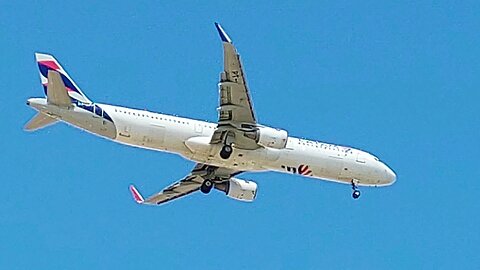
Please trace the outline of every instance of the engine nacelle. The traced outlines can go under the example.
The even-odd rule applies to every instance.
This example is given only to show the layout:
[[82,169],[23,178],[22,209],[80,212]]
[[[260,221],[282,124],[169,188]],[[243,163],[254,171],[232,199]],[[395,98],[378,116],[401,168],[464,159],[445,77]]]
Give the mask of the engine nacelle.
[[285,148],[288,140],[288,135],[287,131],[279,129],[268,127],[258,127],[258,130],[253,133],[246,134],[246,136],[250,138],[255,140],[259,145],[270,148],[281,149]]
[[248,181],[235,178],[231,178],[227,183],[225,192],[228,197],[238,200],[251,202],[252,201],[256,198],[257,187],[256,183],[252,181]]

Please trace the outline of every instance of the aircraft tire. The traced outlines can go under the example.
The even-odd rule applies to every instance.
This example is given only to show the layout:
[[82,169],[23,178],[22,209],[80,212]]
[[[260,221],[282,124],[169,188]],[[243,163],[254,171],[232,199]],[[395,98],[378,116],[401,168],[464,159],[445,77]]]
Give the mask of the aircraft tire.
[[233,150],[232,146],[228,145],[224,145],[221,150],[220,153],[221,158],[224,159],[228,159],[231,155],[233,151]]
[[358,199],[359,198],[361,194],[359,190],[354,190],[352,194],[352,196],[354,199]]
[[213,182],[210,180],[205,180],[202,184],[200,188],[201,192],[205,194],[208,194],[211,190],[213,187]]

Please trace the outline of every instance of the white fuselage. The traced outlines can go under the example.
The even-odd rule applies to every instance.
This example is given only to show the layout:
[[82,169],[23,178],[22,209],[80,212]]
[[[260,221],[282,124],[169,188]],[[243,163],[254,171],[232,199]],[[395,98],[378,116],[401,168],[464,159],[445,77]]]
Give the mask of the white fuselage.
[[285,149],[278,149],[261,147],[255,150],[246,150],[235,148],[232,155],[229,159],[222,159],[219,155],[221,146],[217,144],[210,144],[211,137],[217,125],[213,123],[117,106],[97,103],[99,110],[92,112],[84,107],[62,108],[48,104],[44,98],[31,98],[27,104],[44,113],[82,129],[120,143],[147,149],[176,153],[192,161],[220,167],[225,167],[240,171],[274,171],[295,174],[338,182],[347,183],[354,181],[356,185],[367,186],[384,186],[392,184],[397,178],[391,169],[372,155],[360,150],[321,142],[289,137]]

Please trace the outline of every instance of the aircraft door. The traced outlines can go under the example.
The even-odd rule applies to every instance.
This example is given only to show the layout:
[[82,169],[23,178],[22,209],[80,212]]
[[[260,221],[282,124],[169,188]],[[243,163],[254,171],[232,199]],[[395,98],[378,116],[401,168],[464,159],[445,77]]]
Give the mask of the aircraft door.
[[103,112],[102,108],[96,105],[92,105],[93,107],[92,106],[91,111],[93,114],[93,118],[98,119],[98,118],[102,118],[103,116]]
[[195,132],[200,134],[203,133],[203,127],[201,123],[195,123],[194,127],[195,131]]
[[130,126],[126,124],[123,127],[123,131],[122,129],[119,133],[119,135],[129,138],[128,137],[132,136],[130,134]]
[[365,163],[366,161],[366,159],[363,153],[362,152],[358,152],[356,159],[356,162],[359,163]]
[[99,119],[101,119],[102,126],[101,128],[102,130],[106,130],[106,127],[105,127],[107,123],[104,117],[105,112],[104,111],[100,106],[94,105],[94,118]]

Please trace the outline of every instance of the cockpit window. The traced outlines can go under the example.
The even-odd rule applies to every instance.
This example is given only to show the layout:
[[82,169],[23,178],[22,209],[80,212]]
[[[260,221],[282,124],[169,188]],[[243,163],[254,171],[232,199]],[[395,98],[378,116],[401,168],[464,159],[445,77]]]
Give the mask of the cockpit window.
[[367,153],[370,157],[376,161],[380,161],[378,160],[380,159],[375,156],[369,153]]

